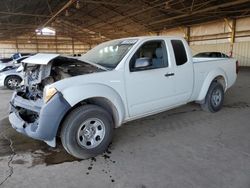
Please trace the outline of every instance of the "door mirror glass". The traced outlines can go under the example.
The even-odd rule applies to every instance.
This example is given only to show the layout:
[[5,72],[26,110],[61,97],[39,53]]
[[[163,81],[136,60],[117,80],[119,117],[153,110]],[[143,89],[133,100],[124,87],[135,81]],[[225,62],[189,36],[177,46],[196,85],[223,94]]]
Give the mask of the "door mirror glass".
[[136,59],[135,65],[134,68],[144,68],[149,66],[152,65],[151,60],[150,58],[146,57],[142,58],[140,58]]

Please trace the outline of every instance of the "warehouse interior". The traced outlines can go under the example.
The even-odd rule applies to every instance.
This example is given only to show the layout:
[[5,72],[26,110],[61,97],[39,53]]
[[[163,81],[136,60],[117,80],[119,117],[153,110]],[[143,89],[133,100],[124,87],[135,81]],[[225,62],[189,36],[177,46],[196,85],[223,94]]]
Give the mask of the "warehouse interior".
[[193,55],[203,52],[220,52],[238,60],[240,68],[236,84],[225,95],[225,103],[222,111],[212,114],[202,112],[197,104],[192,103],[172,110],[127,123],[123,127],[116,130],[114,139],[108,150],[102,155],[84,160],[80,160],[68,155],[60,145],[56,148],[50,148],[45,143],[28,138],[11,129],[8,119],[9,102],[12,96],[13,91],[0,87],[0,187],[114,187],[118,188],[183,187],[203,187],[210,188],[250,187],[250,126],[249,122],[250,102],[250,0],[119,0],[6,0],[0,2],[0,58],[8,58],[17,53],[29,53],[34,54],[41,53],[60,54],[68,56],[80,56],[101,43],[115,39],[140,36],[176,36],[183,37],[189,45]]
[[[1,24],[0,40],[1,40],[0,56],[7,57],[16,52],[29,53],[45,52],[67,54],[79,54],[84,53],[98,44],[105,41],[113,39],[134,36],[157,35],[175,35],[185,37],[191,46],[194,54],[209,49],[223,52],[229,55],[232,49],[233,54],[239,61],[241,66],[248,66],[250,33],[250,27],[249,8],[250,4],[248,0],[226,1],[217,1],[213,0],[209,1],[198,0],[188,1],[183,0],[177,1],[130,1],[126,2],[122,1],[102,1],[86,0],[78,1],[56,0],[52,1],[46,0],[27,1],[24,5],[18,1],[2,1],[0,14]],[[36,32],[47,27],[55,31],[55,35],[51,36],[40,35]]]

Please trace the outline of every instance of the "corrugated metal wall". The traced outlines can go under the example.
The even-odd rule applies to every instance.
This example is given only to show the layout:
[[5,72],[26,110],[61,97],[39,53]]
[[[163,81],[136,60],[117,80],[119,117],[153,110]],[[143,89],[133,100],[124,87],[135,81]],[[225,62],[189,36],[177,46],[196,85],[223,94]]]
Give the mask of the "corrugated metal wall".
[[250,42],[239,42],[234,44],[234,49],[233,56],[239,60],[240,66],[250,66]]
[[222,52],[226,54],[229,54],[230,52],[230,43],[223,43],[221,44],[209,44],[195,45],[191,45],[191,47],[193,55],[194,55],[201,52],[207,52],[211,51],[209,52],[217,51]]
[[[194,55],[200,52],[219,51],[229,55],[231,50],[230,44],[231,30],[228,24],[232,24],[232,20],[228,20],[228,22],[222,19],[215,22],[205,23],[190,27],[190,38],[189,38],[192,51]],[[240,18],[236,20],[236,25],[235,42],[233,45],[233,57],[237,58],[240,62],[240,66],[250,66],[250,18]],[[187,28],[183,27],[167,30],[163,30],[159,35],[172,35],[185,37],[185,35],[187,39]]]

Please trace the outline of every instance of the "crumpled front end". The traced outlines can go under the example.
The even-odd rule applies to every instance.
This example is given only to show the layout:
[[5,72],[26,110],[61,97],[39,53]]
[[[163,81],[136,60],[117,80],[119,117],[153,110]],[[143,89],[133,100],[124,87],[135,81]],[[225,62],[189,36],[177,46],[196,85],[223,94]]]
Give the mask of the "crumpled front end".
[[46,90],[53,83],[70,77],[102,71],[104,71],[95,66],[82,62],[77,59],[50,54],[38,54],[26,59],[23,65],[24,77],[24,84],[14,93],[10,103],[11,104],[9,118],[11,124],[17,131],[35,139],[42,140],[51,146],[55,146],[55,137],[56,137],[58,128],[67,111],[71,108],[70,104],[66,101],[61,93],[54,88],[55,93],[51,94],[49,99],[47,99]]
[[20,92],[15,92],[12,98],[10,103],[11,105],[10,109],[9,120],[13,128],[19,132],[35,139],[41,140],[46,142],[49,146],[55,147],[56,144],[55,139],[59,125],[67,111],[69,110],[71,106],[68,103],[63,97],[61,93],[57,92],[49,102],[45,104],[42,99],[33,100],[24,98],[24,93]]

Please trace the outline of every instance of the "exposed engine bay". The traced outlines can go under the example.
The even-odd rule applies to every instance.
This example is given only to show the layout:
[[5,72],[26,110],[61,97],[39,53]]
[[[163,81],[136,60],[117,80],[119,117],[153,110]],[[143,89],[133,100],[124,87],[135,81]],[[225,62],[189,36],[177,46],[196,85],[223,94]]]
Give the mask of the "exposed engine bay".
[[71,58],[60,56],[52,60],[46,65],[36,64],[24,64],[24,86],[20,87],[17,91],[18,95],[26,99],[36,100],[37,99],[42,99],[43,95],[43,90],[45,86],[53,83],[60,80],[71,77],[80,75],[89,74],[95,72],[104,71],[104,70],[91,64],[86,63],[75,58]]

